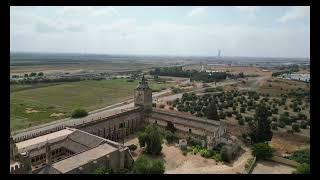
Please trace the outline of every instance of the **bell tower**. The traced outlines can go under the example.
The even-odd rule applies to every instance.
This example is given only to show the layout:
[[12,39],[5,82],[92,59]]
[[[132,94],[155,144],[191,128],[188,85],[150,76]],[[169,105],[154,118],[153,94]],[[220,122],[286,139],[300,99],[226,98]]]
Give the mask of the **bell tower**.
[[152,108],[152,91],[148,85],[148,83],[144,77],[144,75],[143,74],[141,81],[140,81],[138,86],[134,91],[134,105],[142,108],[145,110],[151,110]]

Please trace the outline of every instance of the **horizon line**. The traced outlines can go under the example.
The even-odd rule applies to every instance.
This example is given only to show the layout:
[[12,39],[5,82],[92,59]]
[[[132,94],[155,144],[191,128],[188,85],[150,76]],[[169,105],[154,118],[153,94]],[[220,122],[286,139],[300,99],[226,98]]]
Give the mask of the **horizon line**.
[[12,53],[25,53],[44,54],[73,54],[92,55],[111,55],[130,56],[158,56],[177,57],[215,57],[223,59],[225,57],[232,57],[251,58],[273,58],[292,59],[310,59],[310,57],[291,57],[273,56],[238,56],[226,56],[208,55],[177,55],[159,54],[136,54],[124,53],[120,54],[116,53],[106,54],[108,53],[103,53],[79,52],[50,52],[24,51],[10,51],[10,55]]

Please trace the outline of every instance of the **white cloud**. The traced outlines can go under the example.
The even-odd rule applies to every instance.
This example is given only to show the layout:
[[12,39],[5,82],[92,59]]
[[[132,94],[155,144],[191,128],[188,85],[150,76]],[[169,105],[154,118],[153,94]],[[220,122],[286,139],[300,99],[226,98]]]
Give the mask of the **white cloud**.
[[64,6],[60,12],[62,14],[72,16],[85,16],[83,17],[90,16],[108,16],[110,17],[119,16],[119,12],[113,7],[112,6],[102,7],[84,6]]
[[254,6],[236,6],[237,9],[243,12],[250,13],[251,14],[256,12],[260,7]]
[[111,7],[106,7],[98,9],[99,8],[94,9],[94,11],[92,13],[93,16],[109,16],[111,17],[116,16],[120,16],[119,12],[113,7],[109,6]]
[[284,23],[293,20],[297,20],[305,18],[310,16],[310,7],[306,6],[294,6],[296,7],[291,7],[285,14],[276,20],[277,22]]
[[195,7],[197,8],[193,8],[188,14],[188,16],[192,17],[193,16],[197,16],[204,15],[206,12],[207,8],[205,7]]

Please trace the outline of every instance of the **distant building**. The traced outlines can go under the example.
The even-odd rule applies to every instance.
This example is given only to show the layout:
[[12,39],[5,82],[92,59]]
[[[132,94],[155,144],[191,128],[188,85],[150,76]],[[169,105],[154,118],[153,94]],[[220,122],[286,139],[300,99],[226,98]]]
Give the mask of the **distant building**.
[[310,74],[283,74],[278,77],[280,78],[290,80],[295,80],[307,82],[310,82]]

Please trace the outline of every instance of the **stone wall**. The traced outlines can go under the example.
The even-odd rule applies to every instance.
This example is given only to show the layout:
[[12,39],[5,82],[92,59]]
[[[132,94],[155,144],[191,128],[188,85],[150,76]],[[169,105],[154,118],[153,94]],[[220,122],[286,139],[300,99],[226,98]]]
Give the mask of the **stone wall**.
[[297,162],[292,160],[288,159],[278,156],[274,156],[270,159],[273,161],[284,164],[290,166],[295,167],[297,167],[301,164]]
[[155,109],[154,108],[152,112],[149,116],[147,121],[150,123],[155,123],[161,126],[165,127],[169,123],[173,123],[176,130],[177,135],[181,138],[195,137],[205,141],[208,149],[212,149],[220,140],[221,136],[222,138],[226,132],[225,125],[218,121],[214,121],[206,119],[194,117],[190,115],[188,115],[172,112]]
[[74,127],[76,128],[87,132],[101,137],[115,141],[119,141],[120,140],[126,136],[138,130],[144,126],[144,121],[143,114],[141,113],[139,108],[135,108],[135,109],[125,112],[111,116],[106,117],[100,120],[94,121]]

